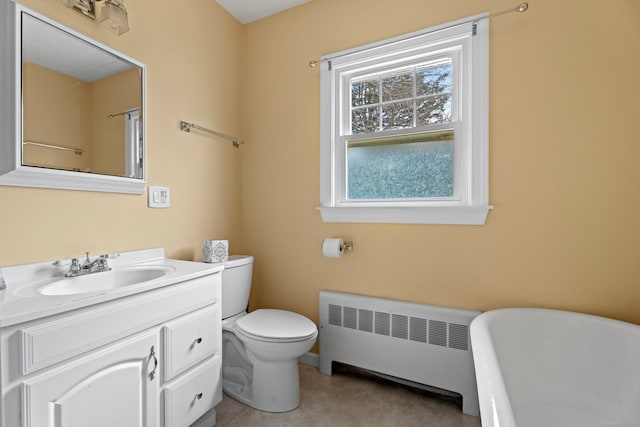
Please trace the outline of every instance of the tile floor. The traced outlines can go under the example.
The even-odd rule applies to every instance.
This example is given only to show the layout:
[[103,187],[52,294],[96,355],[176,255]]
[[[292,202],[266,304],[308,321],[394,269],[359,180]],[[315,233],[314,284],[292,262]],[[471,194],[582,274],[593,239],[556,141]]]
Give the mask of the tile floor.
[[380,426],[396,427],[413,426],[446,427],[481,427],[480,418],[462,414],[460,401],[454,398],[445,397],[391,382],[346,366],[336,365],[332,377],[321,374],[317,368],[301,364],[300,369],[301,393],[301,406],[292,412],[277,414],[261,412],[243,405],[226,395],[217,407],[217,427],[247,427],[252,426],[273,427],[335,427]]

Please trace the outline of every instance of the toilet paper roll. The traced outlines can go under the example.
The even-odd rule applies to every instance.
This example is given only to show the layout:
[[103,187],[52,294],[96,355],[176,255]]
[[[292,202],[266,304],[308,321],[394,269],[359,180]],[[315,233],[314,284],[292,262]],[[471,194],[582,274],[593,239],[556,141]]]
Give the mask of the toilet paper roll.
[[344,243],[342,239],[336,239],[330,238],[332,239],[324,239],[322,247],[323,253],[324,256],[330,258],[341,258],[344,254],[344,247],[345,249]]
[[228,240],[204,240],[202,249],[203,255],[203,262],[210,263],[226,262],[228,259],[228,246],[229,248]]

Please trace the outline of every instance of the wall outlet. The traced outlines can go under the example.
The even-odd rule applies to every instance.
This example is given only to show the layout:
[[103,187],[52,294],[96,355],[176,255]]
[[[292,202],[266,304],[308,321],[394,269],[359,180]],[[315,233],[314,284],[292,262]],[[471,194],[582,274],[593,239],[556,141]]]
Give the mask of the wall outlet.
[[168,187],[154,186],[148,186],[148,207],[153,208],[170,208],[170,190]]

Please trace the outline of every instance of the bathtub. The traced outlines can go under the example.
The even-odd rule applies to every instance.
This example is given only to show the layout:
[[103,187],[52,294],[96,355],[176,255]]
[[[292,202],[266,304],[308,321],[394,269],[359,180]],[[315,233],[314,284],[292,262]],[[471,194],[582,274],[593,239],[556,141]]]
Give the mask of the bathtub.
[[610,319],[584,314],[544,309],[525,309],[513,308],[485,312],[474,319],[470,328],[482,423],[482,427],[640,427],[640,326]]

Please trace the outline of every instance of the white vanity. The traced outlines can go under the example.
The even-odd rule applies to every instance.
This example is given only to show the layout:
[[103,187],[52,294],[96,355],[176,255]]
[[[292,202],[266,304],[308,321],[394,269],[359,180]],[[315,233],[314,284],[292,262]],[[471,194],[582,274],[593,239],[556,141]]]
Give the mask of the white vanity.
[[153,426],[174,427],[194,425],[209,427],[215,424],[215,406],[222,398],[220,375],[221,357],[221,309],[220,266],[208,264],[165,259],[162,248],[124,253],[108,261],[111,271],[88,274],[80,277],[64,277],[69,261],[0,268],[7,289],[0,290],[0,427]]

